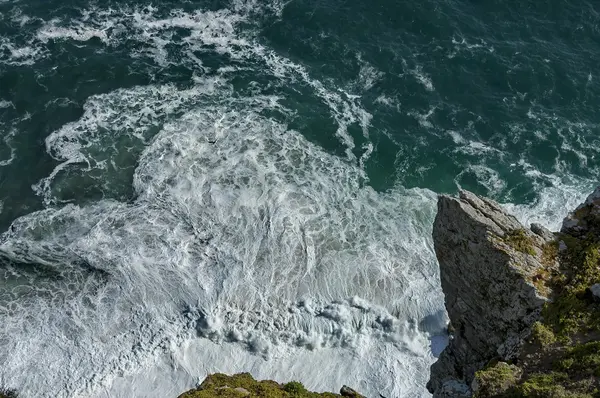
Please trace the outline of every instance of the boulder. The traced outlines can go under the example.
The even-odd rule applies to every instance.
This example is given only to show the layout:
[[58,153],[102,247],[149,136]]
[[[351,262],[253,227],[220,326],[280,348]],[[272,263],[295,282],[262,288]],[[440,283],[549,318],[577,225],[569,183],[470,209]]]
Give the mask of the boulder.
[[360,394],[356,391],[349,387],[345,385],[340,389],[340,395],[344,397],[355,398],[365,398],[364,396]]

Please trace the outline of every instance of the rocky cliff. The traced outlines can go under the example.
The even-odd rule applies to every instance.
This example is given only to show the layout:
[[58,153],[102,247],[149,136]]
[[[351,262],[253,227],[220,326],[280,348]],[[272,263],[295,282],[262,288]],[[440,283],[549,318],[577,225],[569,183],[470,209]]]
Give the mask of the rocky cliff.
[[[447,310],[451,321],[449,328],[452,340],[432,367],[428,389],[437,397],[599,397],[600,355],[593,352],[600,336],[600,306],[596,301],[594,291],[600,288],[599,244],[600,238],[600,188],[568,216],[560,233],[552,233],[537,224],[527,228],[494,202],[465,191],[460,192],[459,197],[440,196],[433,234]],[[587,363],[588,370],[573,365],[578,359]]]

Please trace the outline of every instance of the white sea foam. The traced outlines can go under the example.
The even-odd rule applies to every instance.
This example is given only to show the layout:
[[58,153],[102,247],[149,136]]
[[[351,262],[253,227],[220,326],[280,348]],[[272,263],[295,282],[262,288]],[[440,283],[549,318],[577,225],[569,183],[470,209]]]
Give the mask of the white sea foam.
[[553,231],[559,231],[561,227],[563,218],[571,211],[584,201],[588,194],[593,191],[598,184],[598,181],[584,179],[571,177],[562,177],[558,175],[550,175],[542,173],[533,166],[522,160],[519,165],[527,176],[531,178],[535,185],[538,195],[536,199],[533,203],[517,205],[513,204],[503,204],[506,209],[517,217],[523,224],[528,225],[532,223],[538,223],[543,225]]
[[52,25],[56,21],[50,21],[50,24],[39,30],[37,36],[40,41],[46,42],[52,39],[62,39],[67,38],[79,41],[87,41],[94,37],[98,38],[105,43],[109,41],[106,32],[103,30],[81,28],[83,29],[70,29]]
[[396,110],[400,111],[400,102],[395,98],[393,98],[384,94],[380,94],[375,100],[374,102],[380,104],[384,105],[389,107],[396,108]]
[[431,106],[427,113],[409,112],[408,111],[407,115],[414,117],[422,127],[433,129],[434,125],[429,119],[434,113],[436,111],[436,107],[435,106]]
[[490,154],[501,155],[502,151],[498,150],[498,149],[481,142],[477,141],[461,141],[462,137],[455,132],[452,132],[451,135],[456,144],[462,144],[461,146],[457,147],[454,151],[462,153],[469,155],[483,155]]
[[32,65],[44,56],[44,49],[30,42],[25,45],[20,45],[10,41],[7,37],[0,37],[0,63],[17,66]]
[[[234,11],[226,9],[215,11],[198,11],[192,14],[174,10],[168,18],[155,18],[152,8],[133,12],[133,27],[137,40],[151,46],[146,51],[154,56],[156,62],[161,65],[166,65],[171,62],[183,62],[179,59],[171,61],[164,47],[169,42],[169,32],[177,28],[189,30],[189,36],[182,38],[181,42],[190,49],[187,61],[197,65],[198,61],[193,52],[217,51],[222,54],[227,54],[234,62],[260,60],[266,67],[270,75],[286,81],[294,82],[300,80],[312,88],[317,96],[327,105],[337,125],[336,134],[347,148],[346,153],[349,159],[356,159],[353,151],[355,147],[354,140],[348,132],[348,127],[353,124],[357,124],[361,127],[363,134],[367,139],[372,116],[360,105],[360,97],[339,88],[326,87],[322,82],[311,77],[309,71],[303,66],[281,56],[254,39],[254,32],[247,30],[243,36],[239,34],[238,25],[242,22],[249,23],[249,15],[257,12],[257,8],[248,4],[254,3],[240,1],[235,4]],[[380,72],[367,68],[364,75],[366,85],[373,84]],[[270,5],[271,11],[280,12],[283,5],[277,2]],[[363,160],[370,153],[367,146],[362,156]]]
[[[137,148],[140,152],[155,133],[156,126],[164,122],[167,116],[179,112],[197,102],[204,96],[213,94],[218,90],[222,95],[230,91],[221,78],[207,78],[188,90],[175,90],[172,85],[142,87],[126,90],[118,90],[89,98],[84,107],[84,114],[78,121],[67,124],[47,137],[46,146],[48,153],[58,160],[65,161],[48,176],[33,187],[36,192],[43,197],[46,204],[55,203],[58,199],[50,184],[54,184],[54,189],[59,191],[64,184],[56,178],[69,168],[78,167],[89,171],[93,169],[106,169],[102,174],[102,179],[107,189],[113,180],[125,178],[131,173],[125,169],[133,166],[130,161],[136,161],[126,154]],[[118,159],[126,159],[128,163],[122,164]],[[64,178],[68,179],[69,175],[65,173]],[[120,140],[123,144],[118,146]]]
[[115,42],[111,39],[112,33],[118,32],[117,25],[116,11],[108,10],[100,10],[93,8],[89,10],[82,10],[80,18],[72,18],[65,22],[57,18],[47,21],[36,33],[36,39],[45,44],[51,40],[64,40],[87,41],[93,38],[97,38],[105,44],[110,44]]
[[499,173],[495,170],[484,165],[470,165],[458,174],[455,180],[458,187],[462,189],[460,181],[466,175],[473,175],[478,183],[482,185],[487,191],[487,196],[495,196],[502,192],[506,187],[506,183],[502,179]]
[[0,160],[0,167],[2,166],[6,166],[12,163],[16,156],[16,149],[13,145],[13,142],[12,142],[17,131],[14,128],[9,130],[6,134],[4,134],[3,140],[6,146],[9,148],[10,152],[10,157],[7,159]]
[[452,130],[448,130],[447,133],[451,137],[455,144],[460,144],[462,145],[466,143],[467,141],[459,132]]
[[[262,97],[234,99],[225,92],[206,91],[204,85],[193,95],[170,86],[118,91],[91,99],[82,118],[49,138],[49,149],[68,164],[70,159],[89,158],[117,137],[96,135],[97,126],[112,118],[110,108],[118,108],[124,121],[130,111],[141,106],[160,107],[153,97],[197,99],[181,116],[170,119],[142,154],[133,180],[138,199],[130,205],[105,200],[86,207],[69,206],[37,212],[17,220],[1,240],[0,251],[13,260],[38,263],[66,277],[64,286],[21,271],[23,278],[37,278],[31,289],[10,301],[15,311],[0,311],[7,328],[0,337],[13,356],[4,359],[0,378],[19,387],[25,396],[60,391],[57,396],[84,394],[116,396],[159,396],[189,387],[209,371],[252,371],[261,377],[298,378],[317,389],[337,389],[341,383],[352,384],[371,394],[381,392],[390,396],[427,396],[424,387],[432,357],[429,337],[441,333],[445,322],[430,238],[436,196],[428,191],[399,189],[380,194],[363,185],[364,173],[359,167],[326,153],[286,127],[260,115],[261,108],[278,109],[276,98]],[[316,377],[314,364],[317,360],[338,371]],[[157,389],[143,390],[152,378]],[[51,362],[39,361],[40,348]]]
[[414,77],[427,91],[435,91],[433,83],[430,77],[423,71],[423,67],[421,65],[417,65],[413,68],[409,68],[407,62],[403,60],[403,64],[408,73]]
[[[328,88],[321,82],[311,77],[309,72],[306,68],[287,59],[259,43],[251,37],[241,37],[236,34],[236,24],[246,19],[243,15],[234,14],[227,10],[216,12],[199,12],[192,15],[180,12],[176,13],[169,18],[158,20],[148,20],[147,14],[136,17],[136,24],[151,36],[176,27],[190,29],[190,36],[183,40],[193,49],[200,51],[206,46],[229,55],[233,60],[254,59],[259,58],[269,69],[271,75],[293,81],[300,79],[311,87],[329,108],[338,126],[336,133],[342,142],[347,148],[346,154],[351,159],[355,158],[352,151],[356,145],[348,132],[348,127],[353,124],[360,124],[364,137],[368,138],[368,130],[372,116],[360,105],[359,97],[340,89],[334,90]],[[377,72],[370,70],[370,79],[374,79]],[[363,159],[370,153],[367,147],[363,155]]]
[[380,71],[372,65],[363,59],[361,54],[357,54],[357,59],[360,65],[360,69],[359,74],[357,81],[358,86],[364,90],[368,90],[372,88],[376,83],[379,80],[384,76],[384,73]]
[[466,51],[472,53],[479,51],[485,51],[491,53],[496,52],[493,46],[488,44],[485,40],[479,38],[479,43],[469,43],[466,38],[462,37],[457,38],[453,36],[451,41],[454,46],[454,50],[447,55],[448,58],[454,58],[458,53]]
[[315,79],[311,78],[307,70],[303,67],[277,55],[275,52],[257,44],[253,48],[253,53],[261,58],[270,68],[272,73],[276,76],[292,78],[299,76],[304,83],[308,84],[329,108],[332,115],[338,126],[336,134],[346,147],[346,154],[349,159],[354,160],[355,156],[352,151],[355,147],[354,141],[348,131],[348,127],[353,124],[360,124],[364,137],[368,139],[368,132],[372,115],[361,106],[358,96],[349,93],[340,89],[336,91],[330,90],[321,82]]

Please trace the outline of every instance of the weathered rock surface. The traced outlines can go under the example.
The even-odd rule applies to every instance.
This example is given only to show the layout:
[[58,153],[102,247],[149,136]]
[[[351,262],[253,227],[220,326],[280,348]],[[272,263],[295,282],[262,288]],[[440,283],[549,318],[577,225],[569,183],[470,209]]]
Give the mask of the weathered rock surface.
[[364,396],[358,393],[358,392],[351,388],[345,385],[341,388],[340,393],[343,397],[356,398],[364,398]]
[[454,331],[449,344],[431,370],[431,377],[427,387],[437,397],[470,396],[468,389],[474,377],[474,373],[492,359],[510,360],[516,356],[524,340],[530,333],[531,325],[538,319],[545,300],[544,289],[535,287],[540,270],[558,266],[553,260],[544,257],[544,246],[554,235],[539,225],[533,225],[533,231],[525,227],[514,217],[506,212],[497,203],[462,190],[458,197],[440,196],[433,231],[435,250],[440,266],[441,283],[445,296],[445,304]]
[[600,302],[600,284],[593,284],[589,289],[595,301]]
[[561,232],[574,236],[581,236],[588,233],[592,233],[599,234],[598,225],[600,224],[596,221],[600,218],[600,187],[597,187],[594,192],[587,197],[586,201],[579,206],[566,217],[563,221]]
[[441,398],[468,398],[472,396],[472,392],[469,386],[456,380],[446,380],[436,392],[436,397]]

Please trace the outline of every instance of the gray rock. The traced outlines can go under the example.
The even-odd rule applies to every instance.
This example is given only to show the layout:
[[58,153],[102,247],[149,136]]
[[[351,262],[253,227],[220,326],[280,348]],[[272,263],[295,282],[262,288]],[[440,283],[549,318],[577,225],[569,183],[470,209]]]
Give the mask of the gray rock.
[[558,249],[561,253],[566,251],[568,248],[566,244],[563,240],[560,240],[559,243]]
[[472,392],[470,388],[465,384],[459,382],[455,380],[451,380],[444,382],[438,391],[434,392],[433,398],[472,398]]
[[580,236],[585,234],[591,230],[595,232],[600,232],[599,228],[600,224],[600,187],[597,187],[593,193],[588,196],[585,202],[580,205],[565,218],[562,225],[561,232],[576,236]]
[[356,398],[366,398],[351,388],[345,385],[341,388],[340,392],[340,396],[341,395],[345,397]]
[[[514,217],[503,210],[496,202],[479,197],[467,191],[461,191],[458,199],[447,196],[440,196],[438,202],[438,212],[434,223],[433,236],[436,255],[440,265],[440,274],[447,312],[455,330],[454,337],[431,368],[431,375],[427,388],[436,396],[443,397],[448,386],[470,385],[476,372],[494,357],[509,360],[516,357],[524,341],[530,333],[530,327],[538,318],[546,298],[542,292],[537,290],[533,283],[540,268],[558,264],[541,264],[541,248],[550,236],[539,227],[536,234],[525,227]],[[525,250],[509,238],[516,234],[527,244]]]
[[530,227],[531,231],[542,238],[543,239],[548,242],[554,240],[555,238],[554,233],[549,230],[540,224],[536,223],[532,223]]
[[593,284],[589,289],[589,290],[591,293],[593,298],[596,302],[600,302],[600,284]]

